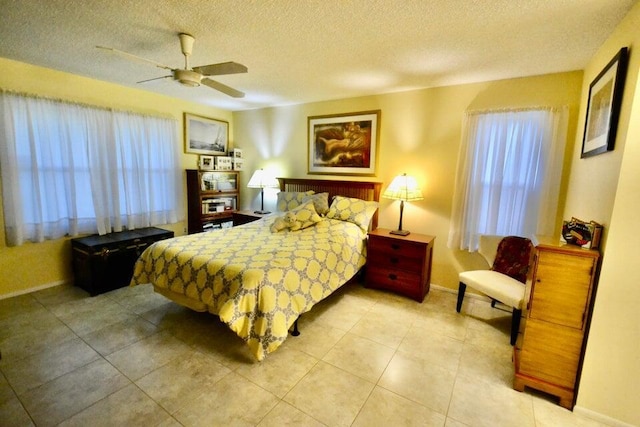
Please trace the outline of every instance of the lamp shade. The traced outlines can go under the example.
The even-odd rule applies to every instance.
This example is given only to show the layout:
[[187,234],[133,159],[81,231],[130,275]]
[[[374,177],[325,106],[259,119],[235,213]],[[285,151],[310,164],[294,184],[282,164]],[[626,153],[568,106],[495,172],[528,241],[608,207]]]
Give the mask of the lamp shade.
[[279,188],[279,183],[277,179],[272,175],[262,169],[259,169],[254,172],[247,185],[248,188]]
[[405,173],[395,177],[387,189],[383,192],[382,197],[388,199],[406,201],[412,201],[423,200],[423,196],[415,178],[409,176]]

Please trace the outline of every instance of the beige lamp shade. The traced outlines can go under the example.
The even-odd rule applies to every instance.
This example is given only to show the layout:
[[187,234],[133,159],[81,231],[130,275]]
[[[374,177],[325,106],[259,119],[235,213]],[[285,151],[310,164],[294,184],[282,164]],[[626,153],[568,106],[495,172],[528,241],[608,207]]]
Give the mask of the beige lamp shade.
[[382,197],[388,199],[401,201],[400,208],[399,226],[397,230],[393,230],[389,233],[393,234],[405,236],[411,233],[407,230],[403,230],[402,225],[404,205],[404,201],[412,201],[423,200],[423,196],[415,178],[409,176],[405,173],[395,177],[387,189],[383,192]]
[[279,188],[279,182],[274,176],[267,172],[263,169],[259,169],[254,172],[247,185],[248,188]]
[[259,169],[254,172],[247,185],[248,188],[261,188],[261,209],[253,212],[259,214],[267,214],[271,212],[264,209],[264,188],[279,188],[279,183],[277,179],[272,175],[267,172],[263,169]]
[[404,173],[395,177],[387,189],[383,193],[381,197],[394,200],[411,201],[423,200],[423,196],[415,178]]

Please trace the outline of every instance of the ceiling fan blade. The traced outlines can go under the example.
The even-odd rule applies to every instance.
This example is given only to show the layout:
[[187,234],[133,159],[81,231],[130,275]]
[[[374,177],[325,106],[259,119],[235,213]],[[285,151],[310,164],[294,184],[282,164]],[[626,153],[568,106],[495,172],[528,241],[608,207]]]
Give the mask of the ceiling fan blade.
[[213,64],[202,66],[194,67],[193,70],[205,76],[212,76],[245,73],[248,71],[247,67],[241,64],[233,62],[227,62],[223,63]]
[[172,68],[162,64],[156,62],[152,60],[146,59],[129,53],[113,48],[101,46],[96,46],[96,48],[110,51],[127,57],[132,59],[151,64],[159,68],[170,70],[174,70]]
[[173,78],[173,75],[166,75],[168,76],[164,76],[148,79],[136,82],[138,84],[145,83],[158,80],[170,78]]
[[246,95],[244,93],[238,90],[232,88],[223,84],[208,78],[202,78],[201,83],[219,91],[228,95],[235,98],[242,98]]

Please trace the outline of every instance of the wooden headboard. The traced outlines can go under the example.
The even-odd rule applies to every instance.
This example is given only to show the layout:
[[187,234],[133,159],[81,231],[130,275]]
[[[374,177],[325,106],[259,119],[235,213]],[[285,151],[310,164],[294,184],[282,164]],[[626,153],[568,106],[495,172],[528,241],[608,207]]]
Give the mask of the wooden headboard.
[[[348,197],[357,198],[368,201],[379,201],[382,183],[378,182],[354,181],[313,179],[299,178],[278,178],[281,191],[294,191],[299,192],[312,190],[316,193],[320,193],[325,192],[329,193],[329,203],[337,195]],[[378,225],[378,212],[377,210],[371,222],[372,229],[376,229]]]

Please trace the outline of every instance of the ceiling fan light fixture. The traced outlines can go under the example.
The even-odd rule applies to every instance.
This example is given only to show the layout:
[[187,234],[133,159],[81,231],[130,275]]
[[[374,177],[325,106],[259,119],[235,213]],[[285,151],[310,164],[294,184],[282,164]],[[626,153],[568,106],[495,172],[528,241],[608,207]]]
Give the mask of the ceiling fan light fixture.
[[159,68],[169,70],[172,74],[159,77],[140,81],[137,83],[144,83],[149,81],[170,78],[184,86],[189,87],[197,87],[204,85],[234,98],[241,98],[246,95],[242,92],[209,78],[209,76],[245,73],[248,71],[246,66],[233,62],[218,63],[190,68],[189,61],[195,40],[192,35],[185,33],[179,33],[181,49],[185,60],[184,68],[180,69],[175,68],[122,51],[112,48],[101,46],[95,46],[98,48],[111,51],[133,59],[150,63]]
[[200,86],[202,77],[202,75],[190,70],[186,70],[176,69],[174,72],[174,79],[183,85],[190,87],[195,87]]

